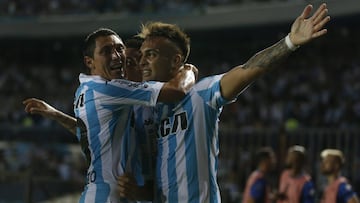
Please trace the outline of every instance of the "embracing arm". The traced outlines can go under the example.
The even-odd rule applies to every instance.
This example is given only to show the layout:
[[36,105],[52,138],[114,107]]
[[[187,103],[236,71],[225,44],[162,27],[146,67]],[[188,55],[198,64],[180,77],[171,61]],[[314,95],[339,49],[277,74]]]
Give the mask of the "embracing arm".
[[75,135],[76,133],[76,127],[77,123],[75,118],[60,111],[48,104],[44,101],[39,99],[34,98],[31,98],[24,100],[23,103],[25,106],[25,110],[27,113],[34,114],[38,114],[46,118],[48,118],[56,121],[61,125],[71,132],[71,133]]
[[182,99],[195,83],[196,82],[197,74],[198,71],[196,67],[190,64],[185,64],[184,66],[173,79],[165,83],[160,92],[158,99],[158,101],[163,102],[176,102]]
[[153,181],[147,181],[144,186],[138,186],[136,182],[135,177],[130,173],[125,173],[119,177],[118,178],[118,184],[120,196],[126,198],[130,200],[135,200],[140,201],[144,200],[145,201],[152,201],[154,197],[154,185]]
[[245,64],[235,67],[224,75],[220,82],[222,95],[226,99],[230,100],[237,96],[242,90],[259,77],[270,71],[290,55],[291,52],[295,50],[297,46],[303,45],[318,37],[322,36],[327,33],[327,30],[322,27],[331,19],[327,14],[328,12],[326,4],[322,4],[312,16],[308,18],[312,9],[311,5],[306,6],[301,15],[296,19],[292,25],[291,30],[286,41],[284,38],[272,46],[265,49],[259,52],[249,59]]

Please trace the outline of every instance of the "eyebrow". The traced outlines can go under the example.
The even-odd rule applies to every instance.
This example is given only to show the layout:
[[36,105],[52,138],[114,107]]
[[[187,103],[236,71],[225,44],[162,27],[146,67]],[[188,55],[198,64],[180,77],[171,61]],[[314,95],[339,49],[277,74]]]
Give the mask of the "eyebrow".
[[119,46],[125,49],[126,47],[125,48],[124,44],[118,43],[116,44],[107,44],[100,48],[100,53],[106,49],[111,48],[115,48]]
[[159,52],[161,51],[157,48],[148,48],[144,50],[141,51],[145,52],[156,51],[154,52]]

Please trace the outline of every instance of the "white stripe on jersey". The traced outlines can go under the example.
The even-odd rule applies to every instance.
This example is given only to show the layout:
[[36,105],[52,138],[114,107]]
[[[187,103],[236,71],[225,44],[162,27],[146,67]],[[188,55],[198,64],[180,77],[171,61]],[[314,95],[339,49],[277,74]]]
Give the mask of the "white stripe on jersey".
[[[75,95],[74,108],[75,116],[85,124],[85,129],[79,129],[76,133],[85,132],[88,145],[89,152],[88,157],[91,158],[88,170],[88,183],[80,201],[100,203],[110,201],[119,203],[120,199],[117,189],[117,183],[116,178],[123,173],[124,169],[133,169],[125,165],[128,163],[135,163],[137,162],[127,161],[133,152],[130,148],[122,147],[122,139],[129,139],[129,143],[133,141],[130,135],[130,117],[133,104],[146,105],[155,105],[158,96],[163,83],[158,83],[154,82],[148,83],[136,83],[124,80],[116,80],[108,81],[104,80],[98,76],[90,76],[79,74],[80,85]],[[79,139],[81,134],[77,134]]]
[[174,105],[161,104],[156,107],[160,118],[158,133],[158,145],[157,174],[158,191],[162,196],[162,201],[174,203],[179,202],[186,202],[213,203],[220,202],[220,195],[216,177],[217,171],[217,157],[219,152],[218,145],[218,118],[222,109],[222,106],[229,102],[222,98],[220,92],[220,80],[223,75],[208,77],[198,82],[181,102]]

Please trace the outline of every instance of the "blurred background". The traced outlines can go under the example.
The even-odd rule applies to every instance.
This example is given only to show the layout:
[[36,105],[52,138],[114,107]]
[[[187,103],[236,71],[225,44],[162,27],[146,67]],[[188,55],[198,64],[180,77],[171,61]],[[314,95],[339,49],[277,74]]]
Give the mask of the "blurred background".
[[[81,48],[84,37],[90,32],[100,27],[107,27],[115,30],[125,39],[135,34],[143,22],[159,20],[180,25],[191,36],[192,46],[189,61],[199,67],[200,77],[221,73],[247,61],[252,55],[286,36],[294,19],[301,13],[306,4],[311,3],[316,7],[322,2],[315,0],[0,0],[0,96],[0,202],[77,202],[84,185],[86,166],[76,139],[53,121],[26,114],[22,102],[25,98],[36,97],[44,100],[66,113],[73,115],[73,96],[78,83],[78,74],[83,70]],[[329,147],[343,150],[347,160],[343,173],[360,194],[360,122],[360,2],[356,0],[326,0],[332,20],[327,27],[329,32],[325,37],[299,49],[277,70],[256,81],[239,97],[237,102],[225,107],[221,116],[220,129],[220,154],[218,175],[223,201],[227,203],[240,202],[241,197],[247,177],[254,168],[253,157],[256,150],[264,146],[271,146],[275,151],[279,161],[271,184],[276,188],[279,174],[283,167],[287,149],[291,145],[297,144],[305,146],[308,156],[308,170],[315,181],[319,197],[324,186],[324,177],[319,173],[320,151]]]

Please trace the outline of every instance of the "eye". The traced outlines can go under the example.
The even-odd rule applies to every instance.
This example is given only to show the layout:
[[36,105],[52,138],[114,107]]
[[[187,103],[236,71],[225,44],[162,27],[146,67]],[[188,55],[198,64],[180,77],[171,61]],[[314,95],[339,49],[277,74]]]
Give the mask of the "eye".
[[103,48],[100,53],[104,55],[110,55],[112,51],[112,48],[107,46]]
[[149,58],[153,58],[157,56],[157,53],[154,51],[149,51],[147,54]]
[[120,45],[119,46],[115,46],[117,47],[115,48],[118,53],[120,53],[124,51],[125,47]]
[[131,58],[127,58],[126,61],[126,65],[127,67],[131,67],[136,65],[135,60]]

